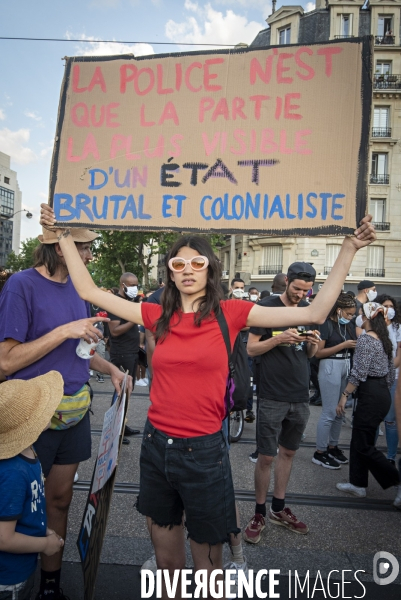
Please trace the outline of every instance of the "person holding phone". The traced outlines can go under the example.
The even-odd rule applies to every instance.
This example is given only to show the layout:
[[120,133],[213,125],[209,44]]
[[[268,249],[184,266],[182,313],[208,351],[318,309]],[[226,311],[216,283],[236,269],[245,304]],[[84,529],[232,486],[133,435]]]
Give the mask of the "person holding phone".
[[336,414],[338,401],[346,385],[351,366],[351,358],[356,345],[357,336],[354,319],[356,310],[356,302],[353,296],[342,292],[338,298],[328,318],[320,328],[321,339],[315,357],[320,359],[319,370],[319,383],[322,402],[322,411],[317,425],[316,450],[312,459],[313,463],[329,469],[335,470],[348,463],[348,459],[338,446],[342,425],[342,417]]

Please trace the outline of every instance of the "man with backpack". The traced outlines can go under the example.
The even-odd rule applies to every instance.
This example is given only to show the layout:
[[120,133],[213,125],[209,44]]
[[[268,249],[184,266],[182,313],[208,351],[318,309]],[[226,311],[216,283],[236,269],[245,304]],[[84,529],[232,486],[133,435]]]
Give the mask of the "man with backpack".
[[[275,329],[251,328],[247,348],[249,356],[261,356],[259,388],[259,400],[257,426],[257,447],[259,452],[255,469],[255,486],[256,502],[255,513],[245,529],[244,539],[251,543],[258,543],[265,525],[266,511],[266,498],[269,487],[272,464],[277,454],[272,505],[269,511],[269,520],[273,523],[287,528],[297,533],[306,534],[309,530],[305,524],[298,520],[289,508],[285,506],[285,496],[294,456],[299,447],[309,416],[309,376],[308,359],[316,354],[319,339],[318,335],[304,328],[279,328]],[[259,303],[264,306],[279,307],[305,307],[309,305],[304,299],[315,281],[316,272],[309,263],[297,262],[289,266],[286,281],[286,290],[279,296],[269,296]]]

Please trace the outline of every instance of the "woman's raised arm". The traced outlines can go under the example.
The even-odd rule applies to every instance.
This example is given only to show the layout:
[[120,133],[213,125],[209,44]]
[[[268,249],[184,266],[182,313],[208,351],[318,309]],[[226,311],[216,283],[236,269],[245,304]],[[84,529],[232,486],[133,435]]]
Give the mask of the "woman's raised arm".
[[357,251],[375,241],[376,235],[371,215],[367,215],[361,222],[360,226],[352,237],[345,237],[338,257],[326,281],[320,290],[312,304],[300,311],[297,307],[287,307],[284,312],[282,308],[255,306],[250,311],[247,322],[247,326],[262,327],[287,327],[299,325],[323,324],[339,295],[350,268],[353,259]]
[[[76,290],[80,297],[103,309],[128,321],[139,324],[143,324],[141,312],[141,304],[130,302],[122,298],[99,289],[94,282],[80,256],[71,235],[66,235],[68,229],[58,229],[54,231],[59,239],[59,244],[66,262],[69,274]],[[54,228],[54,214],[51,208],[45,204],[41,204],[41,217],[40,222],[42,226]]]

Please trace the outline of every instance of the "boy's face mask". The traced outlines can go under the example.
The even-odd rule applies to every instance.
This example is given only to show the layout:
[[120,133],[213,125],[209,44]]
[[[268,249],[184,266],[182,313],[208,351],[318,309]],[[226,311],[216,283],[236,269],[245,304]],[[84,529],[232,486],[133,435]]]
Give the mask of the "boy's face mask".
[[244,290],[240,288],[237,288],[232,291],[232,296],[237,299],[242,299],[244,294]]

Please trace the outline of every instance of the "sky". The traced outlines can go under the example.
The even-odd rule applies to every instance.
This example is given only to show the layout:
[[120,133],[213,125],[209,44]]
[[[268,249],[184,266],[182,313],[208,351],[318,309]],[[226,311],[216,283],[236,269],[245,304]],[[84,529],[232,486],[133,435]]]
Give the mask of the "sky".
[[[21,240],[37,236],[40,232],[39,220],[40,202],[48,202],[48,186],[60,91],[64,69],[63,56],[98,55],[129,53],[144,55],[189,50],[188,44],[197,44],[190,49],[212,49],[200,44],[226,44],[251,43],[259,31],[266,28],[266,20],[271,13],[271,0],[69,0],[65,2],[58,0],[16,0],[2,1],[0,37],[61,38],[61,42],[7,40],[0,39],[0,151],[11,155],[11,168],[17,171],[18,182],[22,191],[23,207],[34,214],[31,220],[22,217]],[[312,10],[315,3],[286,0],[285,5],[302,5],[305,10]],[[128,41],[133,43],[123,45],[120,41]],[[276,9],[283,5],[278,2]]]

